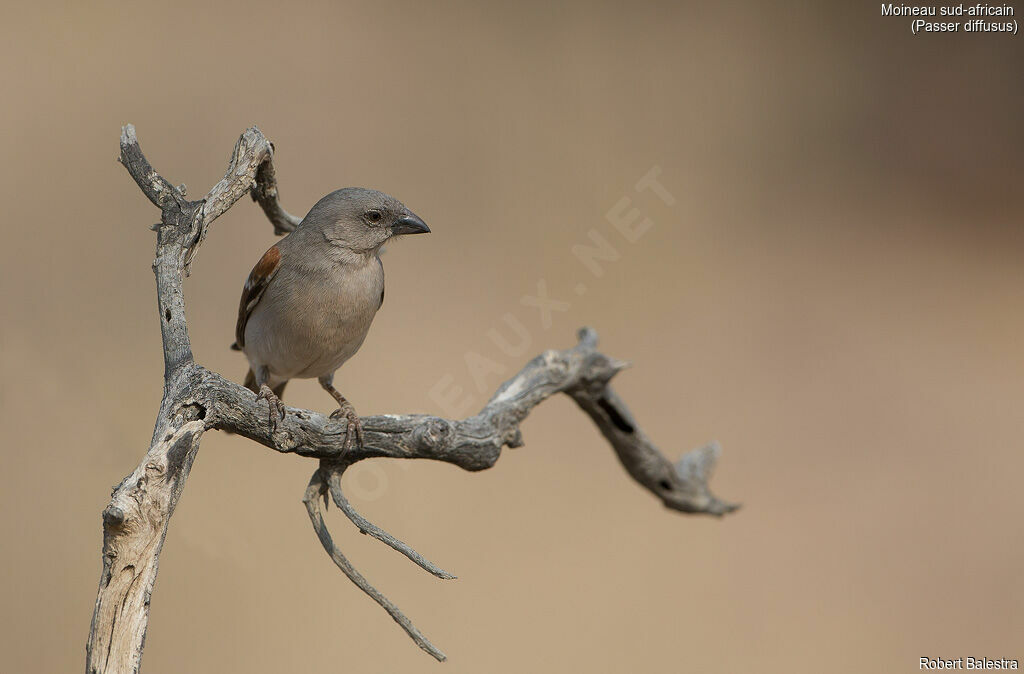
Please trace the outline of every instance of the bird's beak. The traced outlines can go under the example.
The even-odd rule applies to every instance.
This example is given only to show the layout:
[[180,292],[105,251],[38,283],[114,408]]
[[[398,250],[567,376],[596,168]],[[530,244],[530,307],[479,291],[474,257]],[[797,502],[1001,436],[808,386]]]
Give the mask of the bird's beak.
[[396,221],[391,230],[393,235],[398,235],[428,233],[431,231],[424,221],[414,214],[410,213]]

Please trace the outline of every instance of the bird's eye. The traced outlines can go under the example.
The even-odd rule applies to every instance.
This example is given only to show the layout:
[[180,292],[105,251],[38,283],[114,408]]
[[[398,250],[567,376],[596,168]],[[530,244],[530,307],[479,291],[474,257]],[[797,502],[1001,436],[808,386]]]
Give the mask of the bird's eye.
[[382,220],[382,215],[380,211],[376,210],[369,210],[366,214],[367,220],[372,223],[378,223]]

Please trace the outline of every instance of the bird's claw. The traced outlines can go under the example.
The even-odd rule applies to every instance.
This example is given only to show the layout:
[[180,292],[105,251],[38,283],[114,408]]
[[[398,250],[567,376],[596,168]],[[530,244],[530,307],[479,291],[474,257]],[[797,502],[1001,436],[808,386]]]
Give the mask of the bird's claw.
[[279,421],[284,419],[286,414],[285,408],[279,397],[265,384],[262,384],[256,398],[257,402],[260,400],[266,400],[268,404],[268,421],[271,432],[276,431]]
[[346,453],[354,448],[361,448],[363,445],[363,430],[361,421],[355,410],[354,406],[346,401],[339,409],[331,413],[330,417],[333,419],[347,419],[347,424],[346,437],[344,447]]

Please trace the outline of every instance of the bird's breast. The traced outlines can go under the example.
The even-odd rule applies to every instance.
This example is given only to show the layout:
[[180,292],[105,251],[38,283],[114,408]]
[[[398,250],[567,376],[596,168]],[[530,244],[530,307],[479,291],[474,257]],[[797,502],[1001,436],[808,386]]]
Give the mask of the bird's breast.
[[246,352],[260,364],[266,364],[274,374],[283,378],[312,378],[333,372],[356,353],[365,338],[380,304],[380,296],[383,290],[383,271],[378,261],[373,260],[371,264],[341,268],[333,267],[282,271],[256,307],[246,328]]

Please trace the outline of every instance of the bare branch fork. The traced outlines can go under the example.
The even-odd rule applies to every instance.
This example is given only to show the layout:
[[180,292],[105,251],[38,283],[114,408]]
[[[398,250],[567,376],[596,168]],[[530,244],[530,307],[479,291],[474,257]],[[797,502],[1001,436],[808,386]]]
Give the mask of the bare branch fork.
[[540,354],[502,385],[478,415],[458,421],[426,415],[386,415],[363,417],[364,446],[344,454],[346,424],[312,411],[293,408],[273,432],[268,428],[266,411],[253,393],[194,362],[185,317],[182,281],[212,222],[248,192],[258,202],[279,235],[293,230],[301,220],[285,211],[279,204],[272,145],[255,126],[245,131],[238,140],[225,176],[199,201],[188,201],[184,186],[175,187],[154,170],[141,151],[132,125],[122,128],[120,160],[148,199],[161,210],[154,264],[164,358],[164,391],[149,449],[136,469],[116,487],[103,514],[103,566],[87,647],[88,674],[134,672],[139,670],[159,556],[170,519],[206,430],[217,429],[235,432],[277,451],[320,459],[303,499],[314,528],[327,553],[347,577],[385,609],[419,646],[439,660],[446,659],[413,625],[396,606],[366,581],[333,543],[319,505],[329,497],[359,530],[385,543],[433,575],[445,579],[454,577],[357,513],[341,491],[341,475],[353,463],[375,457],[439,460],[473,471],[493,467],[503,448],[523,445],[519,425],[536,405],[556,393],[567,393],[594,422],[611,445],[629,474],[671,509],[688,513],[725,514],[738,507],[715,498],[706,486],[720,451],[716,443],[691,451],[673,464],[651,443],[608,383],[627,364],[598,353],[596,332],[581,328],[576,347]]

